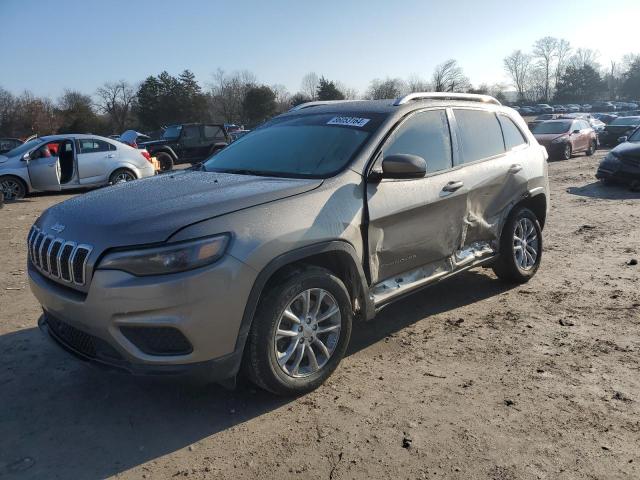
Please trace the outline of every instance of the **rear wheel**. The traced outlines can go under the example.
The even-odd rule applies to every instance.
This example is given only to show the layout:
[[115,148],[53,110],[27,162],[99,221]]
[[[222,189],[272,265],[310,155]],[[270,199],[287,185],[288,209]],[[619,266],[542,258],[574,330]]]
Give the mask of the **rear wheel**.
[[172,156],[165,152],[160,152],[155,155],[160,167],[161,172],[171,171],[174,166],[174,162]]
[[597,141],[595,140],[591,140],[590,145],[586,152],[586,156],[593,156],[597,148]]
[[352,328],[352,309],[349,295],[342,281],[325,268],[308,267],[295,273],[281,283],[274,285],[261,299],[247,342],[243,367],[250,379],[260,387],[279,395],[295,395],[308,392],[320,386],[334,371],[345,354]]
[[136,176],[130,170],[124,169],[118,169],[111,174],[109,181],[109,183],[113,185],[121,183],[125,183],[136,179]]
[[17,177],[9,176],[0,176],[0,189],[4,196],[4,200],[8,201],[20,199],[24,198],[26,194],[26,186],[24,182]]
[[503,229],[500,241],[500,256],[493,269],[496,275],[502,280],[514,283],[525,283],[533,277],[539,268],[542,255],[542,231],[535,213],[526,207],[517,207],[509,216]]

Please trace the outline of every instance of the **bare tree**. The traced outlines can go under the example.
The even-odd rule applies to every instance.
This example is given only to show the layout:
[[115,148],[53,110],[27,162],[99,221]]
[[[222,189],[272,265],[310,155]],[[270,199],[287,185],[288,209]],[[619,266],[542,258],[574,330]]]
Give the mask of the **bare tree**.
[[312,100],[315,100],[317,97],[317,93],[320,80],[319,76],[314,72],[310,72],[305,75],[302,79],[301,84],[301,92],[306,96]]
[[516,50],[503,60],[505,70],[509,76],[513,84],[516,88],[518,95],[520,101],[525,100],[532,60],[530,55],[524,53],[520,50]]
[[136,97],[136,91],[129,83],[124,80],[116,82],[107,82],[101,87],[97,89],[96,94],[97,100],[96,104],[99,110],[108,116],[111,124],[112,132],[121,133],[126,129],[127,123],[130,118]]
[[291,108],[291,95],[285,86],[281,84],[275,84],[270,87],[275,95],[276,108],[276,112],[281,113],[286,111]]
[[458,65],[456,60],[450,59],[437,66],[436,67],[433,73],[432,81],[435,92],[464,92],[471,86],[469,80],[464,74],[462,68]]
[[570,44],[567,40],[563,39],[558,39],[556,47],[556,58],[555,81],[555,87],[559,84],[562,75],[564,75],[572,48]]
[[335,81],[336,88],[343,94],[345,99],[349,100],[353,100],[358,99],[358,91],[354,88],[349,87],[344,84],[344,83],[339,81]]
[[582,48],[578,48],[573,55],[569,58],[569,64],[573,67],[577,69],[581,69],[586,66],[590,66],[597,70],[601,69],[598,60],[599,56],[599,52],[595,50]]
[[391,99],[400,96],[405,90],[404,82],[398,78],[393,79],[391,78],[384,79],[386,80],[375,79],[371,81],[369,88],[366,94],[366,99]]
[[414,74],[409,77],[405,83],[406,87],[406,93],[422,92],[426,92],[431,91],[432,87],[427,81],[423,79],[419,76]]
[[534,43],[533,54],[534,58],[538,61],[538,65],[544,75],[544,92],[543,97],[545,101],[548,101],[551,95],[551,77],[553,69],[553,63],[556,56],[558,45],[558,41],[556,38],[547,36],[538,40]]
[[210,95],[213,118],[229,123],[241,123],[243,114],[243,104],[247,91],[257,85],[257,79],[254,74],[246,70],[227,74],[222,69],[218,69],[213,75],[213,81],[210,85]]

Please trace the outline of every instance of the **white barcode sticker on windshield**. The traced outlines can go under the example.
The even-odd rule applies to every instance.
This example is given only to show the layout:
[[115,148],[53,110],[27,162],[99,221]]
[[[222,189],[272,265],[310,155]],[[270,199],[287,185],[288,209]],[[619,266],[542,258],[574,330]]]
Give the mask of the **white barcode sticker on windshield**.
[[365,118],[351,117],[342,116],[338,116],[333,118],[326,123],[329,125],[338,125],[349,126],[362,127],[368,123],[370,119]]

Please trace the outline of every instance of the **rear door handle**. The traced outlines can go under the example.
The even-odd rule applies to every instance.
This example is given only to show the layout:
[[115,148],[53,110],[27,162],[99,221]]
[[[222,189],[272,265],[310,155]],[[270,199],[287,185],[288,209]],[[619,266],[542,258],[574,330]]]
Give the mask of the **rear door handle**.
[[464,186],[464,183],[461,181],[451,181],[446,184],[442,189],[442,191],[447,192],[454,192]]
[[508,170],[509,173],[513,174],[517,173],[521,171],[523,167],[519,164],[513,164]]

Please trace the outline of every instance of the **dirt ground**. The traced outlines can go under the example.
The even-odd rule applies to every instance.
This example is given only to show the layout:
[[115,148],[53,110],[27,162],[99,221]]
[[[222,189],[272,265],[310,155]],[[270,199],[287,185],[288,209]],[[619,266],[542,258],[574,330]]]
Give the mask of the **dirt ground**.
[[631,259],[640,259],[640,195],[619,187],[604,187],[595,182],[594,172],[603,151],[596,156],[549,163],[553,204],[545,232],[545,251],[539,273],[529,284],[517,287],[504,286],[487,270],[471,272],[417,294],[386,309],[372,323],[356,325],[349,354],[327,384],[315,392],[298,399],[279,399],[245,385],[232,392],[219,387],[133,378],[91,370],[46,341],[35,326],[40,311],[25,278],[25,239],[29,226],[44,209],[69,195],[43,195],[5,206],[0,217],[0,477],[10,479],[186,478],[237,479],[261,478],[382,479],[635,479],[640,478],[640,265],[628,265]]

